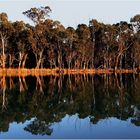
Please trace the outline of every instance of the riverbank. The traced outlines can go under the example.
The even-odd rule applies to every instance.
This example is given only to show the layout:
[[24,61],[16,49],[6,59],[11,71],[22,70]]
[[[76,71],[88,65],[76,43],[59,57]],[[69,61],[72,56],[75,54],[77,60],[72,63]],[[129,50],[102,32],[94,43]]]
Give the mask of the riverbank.
[[137,73],[137,70],[135,69],[119,69],[115,70],[111,69],[60,69],[62,70],[58,69],[17,69],[11,68],[7,68],[5,69],[0,69],[0,76],[31,76],[29,75],[34,76],[44,76],[51,75],[58,76],[64,74],[62,75],[71,74],[103,74],[120,73]]

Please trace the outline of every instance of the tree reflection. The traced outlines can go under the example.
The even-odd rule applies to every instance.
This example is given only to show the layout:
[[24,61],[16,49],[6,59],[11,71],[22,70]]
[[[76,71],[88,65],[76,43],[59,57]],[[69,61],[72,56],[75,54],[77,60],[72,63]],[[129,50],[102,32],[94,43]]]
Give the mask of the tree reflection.
[[31,134],[47,135],[51,135],[53,132],[51,125],[54,123],[60,122],[66,115],[66,114],[71,115],[78,114],[78,118],[84,118],[89,117],[92,124],[96,124],[103,119],[107,119],[111,117],[115,117],[121,120],[126,120],[130,118],[133,125],[140,126],[140,80],[139,76],[131,74],[127,75],[123,74],[121,75],[64,75],[56,77],[55,76],[41,77],[0,77],[0,103],[1,107],[0,116],[0,131],[8,131],[9,125],[12,122],[22,123],[35,117],[35,119],[26,126],[24,130],[33,133]]
[[0,84],[1,83],[2,97],[2,111],[6,110],[7,108],[8,101],[6,95],[6,79],[7,78],[3,77],[2,76],[1,80]]
[[38,134],[43,135],[48,134],[46,135],[51,135],[51,134],[53,131],[53,129],[49,128],[50,126],[45,123],[47,122],[43,121],[41,121],[36,119],[33,121],[28,125],[26,125],[28,126],[23,129],[30,132],[33,134],[38,135]]

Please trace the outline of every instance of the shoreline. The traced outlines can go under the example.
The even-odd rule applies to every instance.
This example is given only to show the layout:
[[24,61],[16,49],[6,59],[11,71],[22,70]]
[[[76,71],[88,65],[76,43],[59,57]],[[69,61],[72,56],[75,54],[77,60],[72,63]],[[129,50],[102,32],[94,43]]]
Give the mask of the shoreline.
[[63,75],[68,75],[73,74],[71,75],[78,74],[118,74],[127,73],[125,74],[130,73],[136,73],[134,74],[140,73],[136,70],[138,69],[116,69],[118,70],[110,69],[45,69],[47,68],[39,69],[31,69],[23,68],[25,69],[19,68],[21,69],[15,68],[8,68],[2,69],[1,67],[0,72],[0,76],[47,76],[52,75],[56,76]]

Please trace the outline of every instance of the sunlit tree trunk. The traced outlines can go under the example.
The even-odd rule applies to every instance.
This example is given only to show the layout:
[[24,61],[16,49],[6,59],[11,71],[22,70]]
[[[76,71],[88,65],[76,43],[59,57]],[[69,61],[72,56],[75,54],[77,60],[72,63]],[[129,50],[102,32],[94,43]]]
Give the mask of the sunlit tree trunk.
[[19,66],[17,67],[21,68],[22,63],[24,55],[24,53],[20,52],[19,53]]
[[39,68],[41,64],[43,55],[43,49],[39,54],[39,59],[36,53],[35,57],[36,55],[36,68]]
[[62,54],[60,46],[59,45],[58,56],[58,66],[60,70],[62,67]]
[[22,64],[22,68],[25,68],[26,58],[27,60],[27,54],[25,54],[23,58]]
[[6,45],[7,41],[6,43],[6,37],[1,34],[3,33],[0,34],[2,46],[2,68],[5,68],[5,63],[6,59],[5,50]]

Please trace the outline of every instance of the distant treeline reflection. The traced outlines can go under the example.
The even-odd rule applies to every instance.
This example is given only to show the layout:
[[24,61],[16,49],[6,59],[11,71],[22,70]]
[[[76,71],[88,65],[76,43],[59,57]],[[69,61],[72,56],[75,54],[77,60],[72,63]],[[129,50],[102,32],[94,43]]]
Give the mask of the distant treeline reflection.
[[103,74],[101,75],[63,75],[59,77],[52,76],[42,77],[0,77],[0,132],[7,132],[9,128],[9,124],[13,122],[24,122],[31,119],[31,118],[35,118],[31,123],[24,128],[27,131],[31,132],[32,134],[49,135],[54,131],[50,126],[56,122],[60,122],[62,118],[64,118],[66,114],[71,115],[78,114],[78,118],[84,118],[89,117],[91,124],[96,124],[102,119],[108,119],[111,117],[115,117],[121,120],[131,119],[131,123],[137,126],[140,126],[140,80],[139,75],[130,74],[126,74],[108,75]]

